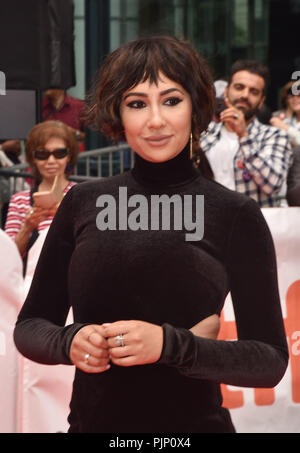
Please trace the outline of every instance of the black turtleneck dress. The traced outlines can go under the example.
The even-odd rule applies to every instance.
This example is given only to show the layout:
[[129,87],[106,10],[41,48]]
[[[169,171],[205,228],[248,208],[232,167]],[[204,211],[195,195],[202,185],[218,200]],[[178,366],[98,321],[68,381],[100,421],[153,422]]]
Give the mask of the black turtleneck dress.
[[[69,351],[72,338],[79,329],[89,323],[109,323],[120,320],[142,320],[163,326],[164,342],[160,359],[154,364],[128,367],[112,366],[109,370],[98,374],[88,374],[76,368],[69,416],[70,432],[147,433],[234,432],[229,413],[222,405],[220,383],[253,387],[272,387],[280,381],[287,367],[288,355],[277,284],[276,260],[271,236],[260,210],[254,201],[203,177],[192,165],[186,149],[173,159],[159,164],[146,162],[137,155],[134,170],[110,178],[76,185],[65,196],[54,219],[45,242],[30,291],[17,320],[14,335],[16,346],[22,354],[32,360],[46,364],[70,364]],[[178,195],[184,199],[184,195],[204,195],[204,214],[200,220],[204,226],[202,240],[187,241],[185,228],[151,229],[151,211],[149,207],[149,229],[118,228],[119,188],[126,188],[128,200],[132,195],[142,195],[151,207],[151,195]],[[238,341],[213,340],[194,336],[189,329],[207,316],[220,312],[229,290],[232,296],[238,332]],[[117,228],[100,231],[95,220],[102,208],[97,207],[98,196],[111,194],[116,201]],[[65,321],[71,305],[75,323],[65,327]],[[128,216],[137,208],[128,207]]]

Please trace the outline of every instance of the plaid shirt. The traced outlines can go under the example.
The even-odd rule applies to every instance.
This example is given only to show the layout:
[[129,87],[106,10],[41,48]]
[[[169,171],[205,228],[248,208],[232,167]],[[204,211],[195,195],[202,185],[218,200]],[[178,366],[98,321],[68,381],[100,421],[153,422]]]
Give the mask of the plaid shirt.
[[[292,163],[292,151],[289,141],[288,135],[281,129],[265,125],[261,123],[255,118],[248,127],[248,136],[240,138],[239,142],[240,144],[238,151],[234,157],[234,175],[236,191],[243,193],[257,201],[260,207],[272,207],[280,205],[280,198],[278,193],[286,180],[288,171]],[[200,141],[201,148],[207,154],[220,138],[220,133],[223,123],[211,122],[206,133],[202,134]]]

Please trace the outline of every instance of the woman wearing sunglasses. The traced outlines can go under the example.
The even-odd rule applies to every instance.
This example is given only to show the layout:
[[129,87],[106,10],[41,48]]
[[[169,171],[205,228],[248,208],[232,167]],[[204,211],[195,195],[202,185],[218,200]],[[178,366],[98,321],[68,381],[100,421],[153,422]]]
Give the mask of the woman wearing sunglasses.
[[273,116],[270,121],[270,124],[274,126],[282,129],[286,131],[289,137],[292,146],[300,146],[300,85],[299,81],[289,81],[282,89],[280,95],[280,104],[283,110],[279,110],[273,113]]
[[287,178],[287,186],[286,197],[289,206],[300,206],[300,82],[299,81],[291,81],[284,85],[280,93],[280,105],[282,109],[273,113],[273,116],[270,121],[271,125],[285,130],[289,137],[293,150],[293,163],[289,170]]
[[60,176],[61,185],[64,195],[75,184],[68,180],[68,176],[72,171],[76,163],[78,151],[77,142],[74,137],[65,124],[59,121],[46,121],[35,125],[28,135],[25,149],[26,159],[30,166],[34,179],[34,185],[32,189],[14,194],[11,199],[9,206],[5,229],[6,233],[14,240],[22,256],[25,257],[28,250],[37,236],[39,232],[49,227],[55,214],[57,209],[57,205],[46,209],[34,205],[33,198],[33,193],[37,191],[39,192],[50,191],[56,176]]

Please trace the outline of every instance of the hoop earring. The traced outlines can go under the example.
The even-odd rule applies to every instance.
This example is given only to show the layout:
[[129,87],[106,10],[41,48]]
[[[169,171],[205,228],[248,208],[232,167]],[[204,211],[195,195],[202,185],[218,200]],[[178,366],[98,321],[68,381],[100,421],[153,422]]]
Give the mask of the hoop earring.
[[192,161],[193,155],[193,135],[191,131],[190,138],[190,158]]

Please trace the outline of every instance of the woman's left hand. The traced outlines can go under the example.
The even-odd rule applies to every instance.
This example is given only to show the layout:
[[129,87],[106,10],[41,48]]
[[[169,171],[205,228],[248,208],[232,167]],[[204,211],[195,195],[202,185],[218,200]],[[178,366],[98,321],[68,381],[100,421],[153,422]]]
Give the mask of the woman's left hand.
[[[104,334],[108,343],[111,362],[116,365],[125,367],[130,366],[148,364],[156,362],[160,357],[163,345],[163,330],[161,326],[141,321],[131,320],[129,321],[119,321],[109,324],[104,324]],[[122,333],[124,345],[121,345],[116,337]]]

